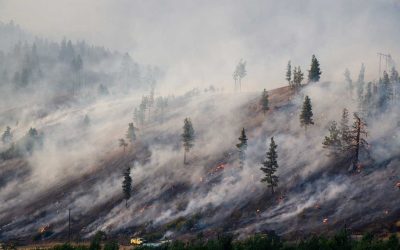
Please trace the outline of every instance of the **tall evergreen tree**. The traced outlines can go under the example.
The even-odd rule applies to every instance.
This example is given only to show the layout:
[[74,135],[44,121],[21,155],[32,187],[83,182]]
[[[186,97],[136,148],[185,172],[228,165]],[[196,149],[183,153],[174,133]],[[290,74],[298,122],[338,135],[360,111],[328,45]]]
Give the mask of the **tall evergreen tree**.
[[389,105],[393,95],[393,89],[387,72],[385,70],[383,73],[383,77],[380,81],[379,88],[379,96],[378,107],[385,111],[389,108]]
[[264,115],[265,115],[265,114],[269,109],[269,97],[268,93],[265,88],[262,93],[261,100],[260,99],[260,104],[261,104]]
[[340,135],[340,131],[337,126],[337,123],[334,121],[332,121],[329,126],[328,131],[329,131],[329,135],[327,136],[325,136],[323,143],[323,147],[328,149],[334,154],[338,154],[341,152],[342,148]]
[[233,77],[235,81],[235,90],[239,89],[240,92],[241,90],[241,80],[247,75],[246,66],[246,61],[243,61],[243,59],[240,59],[239,63],[237,65],[233,74]]
[[130,168],[128,167],[123,174],[124,179],[122,185],[123,192],[124,196],[125,202],[126,207],[128,207],[128,200],[130,199],[132,191],[132,179],[130,175]]
[[349,135],[350,131],[349,122],[349,114],[347,109],[345,108],[344,107],[342,114],[340,124],[340,137],[342,148],[343,151],[343,147],[347,147],[347,146],[349,143]]
[[11,128],[8,126],[7,126],[5,131],[3,132],[2,136],[1,140],[2,139],[3,144],[6,144],[11,142],[13,137],[13,135],[11,131]]
[[181,134],[184,150],[184,164],[186,164],[186,155],[194,145],[195,134],[193,126],[191,121],[189,118],[185,118],[184,121],[183,131],[182,136]]
[[353,83],[351,78],[351,74],[349,70],[349,69],[346,68],[345,73],[344,72],[346,87],[349,93],[350,98],[354,97],[353,96],[353,92],[354,88]]
[[311,66],[309,71],[308,78],[309,82],[318,82],[320,80],[320,76],[322,72],[321,73],[320,66],[320,65],[318,61],[315,56],[316,55],[312,55]]
[[239,143],[235,145],[238,149],[239,153],[239,165],[241,169],[242,167],[243,169],[246,156],[245,151],[246,153],[247,145],[247,141],[248,141],[244,127],[241,132],[241,134],[239,138]]
[[272,195],[274,192],[274,187],[277,187],[278,185],[279,178],[278,177],[275,173],[277,170],[279,166],[278,165],[277,159],[278,157],[276,149],[277,149],[277,144],[276,146],[273,136],[271,139],[270,146],[269,150],[266,155],[266,159],[262,162],[263,167],[261,167],[261,170],[265,173],[265,177],[260,181],[262,182],[266,182],[271,189]]
[[306,130],[307,128],[307,126],[312,125],[314,124],[313,120],[313,116],[311,100],[307,95],[303,103],[302,110],[300,116],[300,122],[301,126],[304,126]]
[[120,138],[119,141],[119,146],[122,147],[124,152],[126,151],[126,146],[127,148],[128,144],[123,138]]
[[126,137],[131,144],[136,140],[136,132],[135,134],[136,129],[133,124],[134,123],[129,123],[128,126],[128,130],[126,136]]
[[295,66],[293,73],[293,87],[297,90],[299,90],[301,86],[301,82],[302,82],[304,78],[304,74],[302,72],[300,66],[296,67]]
[[287,69],[286,74],[286,79],[288,82],[288,84],[291,88],[292,86],[291,80],[292,74],[291,65],[291,61],[288,61]]

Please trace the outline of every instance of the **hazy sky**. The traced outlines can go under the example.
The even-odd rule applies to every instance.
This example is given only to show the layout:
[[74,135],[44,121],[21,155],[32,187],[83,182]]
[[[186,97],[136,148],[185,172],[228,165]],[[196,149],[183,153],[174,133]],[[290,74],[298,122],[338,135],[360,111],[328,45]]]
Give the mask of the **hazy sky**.
[[304,71],[308,69],[311,55],[315,53],[321,62],[323,74],[322,80],[341,80],[345,67],[350,68],[354,79],[358,73],[361,62],[366,62],[367,80],[377,77],[378,52],[391,53],[395,60],[398,60],[400,39],[399,27],[400,21],[400,1],[390,0],[306,0],[224,1],[204,0],[200,1],[180,0],[161,1],[93,0],[0,0],[0,21],[13,20],[31,32],[57,40],[65,36],[72,39],[84,39],[92,43],[128,52],[140,62],[159,65],[168,71],[166,82],[183,87],[193,84],[212,84],[227,87],[233,85],[232,72],[236,63],[242,58],[248,62],[248,77],[244,80],[243,89],[254,90],[263,87],[272,88],[284,84],[284,74],[287,61],[291,59],[294,65],[300,65]]

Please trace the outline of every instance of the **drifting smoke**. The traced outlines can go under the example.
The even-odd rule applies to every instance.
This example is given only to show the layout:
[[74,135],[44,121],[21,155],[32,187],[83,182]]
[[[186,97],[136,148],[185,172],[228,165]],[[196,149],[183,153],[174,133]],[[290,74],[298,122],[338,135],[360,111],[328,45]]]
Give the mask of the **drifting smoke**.
[[[130,50],[128,43],[135,41],[134,59],[140,62],[161,65],[167,74],[155,84],[151,81],[126,92],[126,82],[115,76],[119,71],[125,54],[117,52],[99,64],[93,64],[88,70],[104,83],[109,80],[110,94],[106,96],[90,96],[90,86],[83,98],[71,98],[59,105],[47,95],[54,96],[57,91],[44,91],[54,79],[63,78],[61,65],[54,66],[47,78],[37,83],[41,91],[16,93],[7,88],[1,107],[1,128],[13,122],[14,141],[22,140],[29,128],[34,127],[44,134],[43,147],[32,154],[0,161],[0,195],[5,201],[0,206],[0,238],[30,235],[44,225],[51,224],[55,233],[66,235],[67,207],[72,210],[74,231],[85,237],[97,231],[134,233],[139,227],[151,230],[183,218],[195,218],[194,228],[198,230],[223,228],[231,220],[240,223],[239,227],[232,226],[227,229],[243,234],[272,229],[285,235],[341,227],[345,224],[357,228],[383,217],[382,210],[394,215],[397,210],[395,184],[400,175],[397,169],[399,110],[395,107],[384,115],[384,119],[367,120],[371,153],[374,163],[366,166],[366,170],[355,176],[347,173],[349,162],[331,158],[321,146],[330,121],[339,120],[343,108],[349,109],[350,113],[358,111],[358,100],[353,99],[341,79],[346,67],[357,68],[362,60],[367,66],[367,78],[374,81],[377,72],[375,52],[383,48],[397,49],[388,37],[390,32],[384,28],[379,40],[370,40],[371,29],[376,30],[382,26],[396,24],[398,4],[388,1],[380,3],[362,2],[364,7],[359,8],[360,1],[318,4],[313,1],[303,2],[300,14],[296,12],[300,5],[284,1],[249,4],[244,8],[238,2],[217,4],[216,10],[209,13],[211,2],[205,1],[193,14],[194,3],[180,3],[184,14],[174,12],[177,3],[165,6],[154,3],[131,3],[120,1],[125,5],[139,8],[109,8],[109,3],[99,2],[100,14],[94,16],[95,20],[108,20],[106,10],[117,11],[117,25],[125,22],[127,9],[146,14],[137,15],[137,23],[120,34],[116,28],[105,25],[105,34],[116,34],[111,41],[91,33],[91,38],[109,46]],[[258,104],[262,88],[281,86],[288,57],[305,69],[313,52],[321,59],[324,81],[306,86],[300,93],[294,94],[287,87],[270,91],[270,110],[264,117]],[[147,95],[151,85],[156,86],[156,97],[170,95],[165,111],[148,110],[146,123],[137,130],[138,141],[123,152],[116,140],[123,138],[143,95]],[[270,137],[274,138],[278,146],[279,179],[278,194],[273,196],[261,181],[261,165]],[[180,137],[185,117],[190,117],[195,129],[195,145],[188,155],[189,164],[184,165]],[[248,77],[243,80],[245,88],[254,92],[232,93],[232,70],[241,56],[248,60]],[[299,113],[305,94],[311,97],[315,124],[306,130],[299,125]],[[242,128],[246,129],[249,138],[244,169],[239,169],[235,144]],[[132,167],[133,192],[127,209],[124,204],[122,193],[122,171],[128,166]],[[25,24],[29,21],[16,12],[21,3],[0,1],[0,12]],[[84,37],[76,24],[81,22],[82,12],[71,25],[62,25],[63,31],[79,38]],[[35,22],[29,26],[35,31],[44,30],[57,39],[61,39],[51,28]],[[161,14],[159,21],[149,22],[149,7]],[[46,13],[43,1],[31,6],[34,13]],[[370,19],[383,15],[391,17],[372,25]],[[202,91],[208,85],[216,85],[217,91]],[[82,126],[85,115],[90,116],[90,126]],[[172,28],[179,31],[159,40]],[[139,34],[133,39],[128,35],[130,30]],[[168,227],[168,234],[180,232]],[[197,86],[197,91],[181,93]],[[126,42],[114,37],[128,37]],[[166,15],[165,9],[172,11],[173,15]],[[345,29],[344,22],[354,25]],[[8,52],[5,41],[2,49]],[[27,35],[27,42],[35,41]],[[332,47],[339,51],[332,55]],[[72,9],[66,8],[65,16]],[[279,15],[288,10],[284,17]],[[76,29],[73,33],[68,27]]]

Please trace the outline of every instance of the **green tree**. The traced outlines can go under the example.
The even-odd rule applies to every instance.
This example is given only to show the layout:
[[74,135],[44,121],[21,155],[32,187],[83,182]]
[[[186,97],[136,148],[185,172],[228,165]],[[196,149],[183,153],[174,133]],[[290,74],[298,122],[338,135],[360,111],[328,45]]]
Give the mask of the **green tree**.
[[307,95],[303,103],[302,110],[300,116],[300,123],[302,127],[304,126],[306,130],[309,125],[313,125],[314,124],[313,120],[313,116],[311,100]]
[[127,148],[128,144],[125,140],[126,139],[120,138],[119,141],[119,146],[122,147],[124,152],[126,151],[126,146]]
[[261,170],[265,173],[265,177],[260,181],[262,182],[266,182],[271,189],[272,195],[274,192],[274,188],[278,186],[279,177],[275,174],[279,166],[278,165],[277,159],[278,157],[276,149],[277,149],[277,144],[276,146],[273,136],[271,139],[269,151],[266,154],[266,158],[264,162],[262,162],[263,167],[261,167]]
[[233,78],[235,82],[235,90],[239,89],[240,92],[241,90],[241,81],[247,74],[246,65],[246,61],[243,61],[243,59],[240,59],[239,63],[237,65],[233,74]]
[[350,98],[352,98],[353,94],[354,87],[353,84],[351,77],[351,73],[350,73],[349,69],[346,68],[344,75],[345,79],[346,87],[349,93]]
[[321,73],[320,66],[320,65],[318,61],[315,56],[316,55],[312,55],[311,66],[310,70],[309,71],[308,78],[309,82],[318,82],[320,80],[320,76],[322,72]]
[[349,122],[349,114],[347,109],[345,107],[342,112],[342,116],[341,117],[339,131],[340,129],[340,139],[342,147],[342,150],[347,147],[347,146],[350,142],[349,141],[349,135],[350,131]]
[[122,185],[123,192],[124,196],[125,202],[126,207],[128,207],[128,200],[130,199],[132,191],[132,179],[130,175],[130,168],[128,167],[123,174],[124,179]]
[[295,66],[293,73],[293,87],[297,90],[299,90],[301,86],[301,82],[302,82],[304,78],[304,74],[302,72],[300,66],[296,67]]
[[325,136],[323,143],[323,147],[329,149],[333,154],[337,154],[341,152],[342,148],[340,135],[340,131],[337,126],[337,124],[335,121],[331,121],[333,122],[330,122],[329,129],[328,127],[329,135],[327,136]]
[[128,128],[127,132],[126,137],[131,144],[136,140],[136,132],[135,134],[136,129],[133,124],[134,123],[130,123],[128,124]]
[[182,142],[183,142],[184,152],[184,164],[186,164],[186,155],[194,145],[195,134],[193,126],[191,121],[190,118],[185,118],[184,121],[183,132],[181,136]]
[[288,61],[286,75],[286,79],[288,82],[288,84],[291,88],[292,86],[292,81],[291,83],[292,78],[291,80],[292,74],[291,65],[291,61]]
[[245,152],[247,148],[247,141],[248,141],[244,127],[241,132],[241,134],[239,138],[239,142],[240,143],[236,144],[237,149],[238,147],[239,153],[239,162],[240,168],[243,168],[244,166],[245,159],[246,157]]
[[2,137],[2,139],[1,137],[3,143],[6,144],[10,143],[12,141],[13,135],[11,131],[11,128],[8,126],[7,126],[5,131],[3,132]]
[[260,99],[260,104],[261,104],[264,115],[265,115],[265,114],[269,109],[269,98],[268,93],[265,88],[262,93],[261,100]]

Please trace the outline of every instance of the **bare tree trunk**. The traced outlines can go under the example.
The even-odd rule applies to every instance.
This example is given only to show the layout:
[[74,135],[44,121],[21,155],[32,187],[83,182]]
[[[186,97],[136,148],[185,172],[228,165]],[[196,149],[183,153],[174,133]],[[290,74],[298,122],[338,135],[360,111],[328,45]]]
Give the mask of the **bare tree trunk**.
[[126,203],[125,206],[126,204],[126,208],[128,208],[128,206],[127,201],[129,200],[125,199]]
[[272,194],[274,194],[274,187],[272,185],[271,188]]
[[186,164],[186,150],[184,150],[184,164]]

